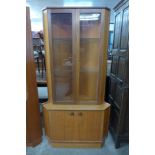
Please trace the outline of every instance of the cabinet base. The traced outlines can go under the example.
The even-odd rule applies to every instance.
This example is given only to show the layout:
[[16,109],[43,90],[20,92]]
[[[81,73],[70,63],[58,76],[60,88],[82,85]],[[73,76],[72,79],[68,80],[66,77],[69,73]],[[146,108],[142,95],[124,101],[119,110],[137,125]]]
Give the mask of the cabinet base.
[[104,141],[92,142],[94,141],[90,142],[79,142],[81,141],[77,142],[79,141],[75,142],[71,142],[63,141],[52,142],[52,140],[51,140],[46,136],[47,139],[49,144],[53,147],[60,148],[101,148],[104,144],[105,141],[103,140]]
[[70,148],[99,148],[103,146],[103,144],[101,143],[51,143],[52,146],[55,147]]

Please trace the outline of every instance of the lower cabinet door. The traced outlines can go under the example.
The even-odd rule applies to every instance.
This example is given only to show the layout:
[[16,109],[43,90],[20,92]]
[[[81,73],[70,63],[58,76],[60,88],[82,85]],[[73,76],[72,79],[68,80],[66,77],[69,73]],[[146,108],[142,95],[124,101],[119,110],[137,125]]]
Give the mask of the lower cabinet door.
[[65,119],[64,132],[65,135],[64,140],[67,141],[78,141],[79,139],[79,131],[77,116],[75,111],[65,111],[65,117],[64,115]]
[[49,119],[48,117],[49,123],[49,136],[52,141],[59,141],[64,140],[65,136],[64,128],[65,124],[65,112],[63,111],[50,111],[48,112],[49,116]]
[[74,111],[50,111],[49,114],[50,134],[50,138],[54,141],[78,141],[79,139],[79,131],[77,119],[76,112]]
[[50,134],[50,138],[54,141],[100,141],[102,140],[103,132],[103,112],[99,111],[50,111],[49,114]]
[[99,111],[80,111],[82,112],[77,112],[78,114],[77,113],[78,118],[79,134],[79,140],[82,141],[102,141],[103,131],[102,133],[103,129],[103,112]]

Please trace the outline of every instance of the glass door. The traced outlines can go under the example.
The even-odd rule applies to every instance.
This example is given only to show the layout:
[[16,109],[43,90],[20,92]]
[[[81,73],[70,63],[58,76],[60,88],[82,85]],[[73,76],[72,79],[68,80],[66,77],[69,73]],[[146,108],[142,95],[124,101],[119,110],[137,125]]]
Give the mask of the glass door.
[[52,55],[53,61],[52,59],[53,79],[53,94],[54,102],[59,103],[65,102],[68,103],[72,103],[73,101],[73,65],[74,67],[73,58],[73,44],[72,40],[73,36],[73,11],[71,10],[56,10],[54,11],[56,12],[52,11],[51,16],[51,33]]
[[79,57],[80,63],[79,82],[79,99],[81,103],[89,101],[89,103],[97,103],[98,99],[98,92],[99,72],[99,65],[100,59],[99,61],[101,50],[101,12],[97,10],[87,9],[89,10],[80,10],[79,16],[80,24],[80,50]]

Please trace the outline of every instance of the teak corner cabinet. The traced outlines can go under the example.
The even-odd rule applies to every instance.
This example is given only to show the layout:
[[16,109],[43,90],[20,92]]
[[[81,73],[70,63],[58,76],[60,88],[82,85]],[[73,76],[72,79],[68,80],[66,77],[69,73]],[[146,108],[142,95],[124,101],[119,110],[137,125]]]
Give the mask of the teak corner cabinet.
[[49,141],[54,147],[101,147],[108,132],[110,105],[104,101],[106,72],[107,54],[108,43],[109,21],[109,8],[53,8],[49,7],[43,10],[44,31],[46,56],[47,77],[48,91],[48,102],[44,104],[44,109],[45,131]]

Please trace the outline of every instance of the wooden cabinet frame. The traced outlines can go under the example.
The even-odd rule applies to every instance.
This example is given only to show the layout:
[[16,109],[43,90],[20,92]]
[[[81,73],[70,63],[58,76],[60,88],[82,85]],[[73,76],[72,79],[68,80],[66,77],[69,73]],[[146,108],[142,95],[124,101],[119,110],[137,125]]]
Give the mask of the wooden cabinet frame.
[[[53,146],[58,147],[101,147],[107,135],[108,131],[110,109],[110,105],[104,102],[105,86],[106,71],[107,57],[108,39],[109,29],[109,9],[103,8],[47,8],[43,10],[44,35],[46,56],[47,79],[48,91],[48,102],[44,104],[43,109],[45,125],[45,131],[49,141]],[[68,54],[74,64],[71,63],[72,82],[71,85],[72,91],[72,95],[73,101],[63,100],[60,99],[60,103],[56,98],[55,86],[57,81],[54,78],[55,74],[54,70],[57,67],[58,69],[60,68],[59,72],[64,71],[62,66],[64,66],[64,59],[58,59],[59,56],[63,55],[64,49],[62,51],[56,58],[59,63],[54,59],[55,50],[52,42],[54,37],[61,39],[67,36],[70,40],[71,35],[70,30],[66,36],[63,34],[53,35],[52,26],[52,17],[54,20],[57,15],[51,16],[52,12],[53,14],[68,13],[72,13],[72,47],[69,45],[67,56],[68,58]],[[92,14],[98,13],[100,14],[96,22],[99,27],[95,27],[95,32],[92,33],[85,36],[85,27],[83,31],[84,34],[80,33],[80,13],[85,14],[94,13]],[[95,41],[89,42],[93,34],[97,35],[96,39],[97,39],[92,53],[86,53],[85,50],[91,51],[92,46],[89,45]],[[92,61],[91,57],[87,58],[86,54],[90,56],[93,54],[98,58],[95,59],[95,63],[91,63]],[[87,39],[88,41],[88,47],[81,47],[84,43],[80,40]],[[83,79],[87,82],[85,86],[80,88],[80,83]],[[86,67],[87,71],[81,76],[85,76],[80,82],[80,75]],[[53,27],[57,26],[56,30],[62,27],[56,24]],[[86,86],[89,86],[83,91],[79,91]],[[71,28],[71,21],[69,18],[69,28]],[[82,58],[83,61],[88,60],[87,62],[82,64]],[[59,24],[61,24],[61,21],[56,20]],[[86,99],[83,97],[85,94],[86,90]],[[90,83],[94,80],[96,83]],[[59,49],[60,44],[56,47]],[[63,74],[59,74],[64,78]],[[82,48],[85,49],[81,52]],[[55,68],[54,65],[58,65]],[[93,84],[90,87],[89,84]],[[97,86],[94,89],[93,86]],[[89,82],[86,81],[88,78]],[[90,80],[91,77],[93,80]],[[98,30],[100,27],[100,31]],[[84,53],[83,55],[80,53]],[[84,64],[84,68],[82,65]],[[93,75],[92,77],[89,75]],[[93,92],[97,91],[97,93]]]

